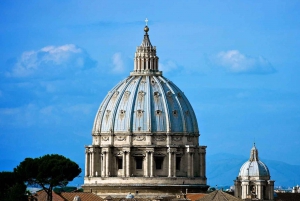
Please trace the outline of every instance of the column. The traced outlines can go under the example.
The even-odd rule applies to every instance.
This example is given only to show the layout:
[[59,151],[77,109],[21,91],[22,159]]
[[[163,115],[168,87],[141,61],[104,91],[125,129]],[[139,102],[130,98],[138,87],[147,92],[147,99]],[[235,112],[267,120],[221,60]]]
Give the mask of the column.
[[102,152],[103,157],[102,168],[102,177],[106,177],[106,152]]
[[131,152],[127,151],[126,158],[126,177],[130,177],[130,153]]
[[200,176],[204,178],[206,177],[206,149],[205,151],[206,147],[207,146],[203,146],[202,148],[201,146],[200,157],[200,165],[201,163],[200,168]]
[[92,152],[89,153],[90,158],[90,162],[89,175],[92,176],[93,176],[92,169],[93,165]]
[[125,151],[123,151],[123,155],[122,162],[123,173],[122,176],[125,177],[126,175],[126,164],[125,166],[126,162],[126,155]]
[[259,183],[256,187],[258,188],[257,198],[259,199],[263,199],[263,188],[262,190],[263,187],[264,186]]
[[248,190],[249,186],[248,188],[248,183],[249,182],[245,181],[243,182],[242,183],[242,194],[241,199],[246,199],[248,194]]
[[110,175],[109,169],[110,169],[109,163],[109,159],[110,155],[109,157],[109,151],[107,151],[106,154],[106,166],[105,173],[106,177],[109,177]]
[[89,156],[88,149],[86,149],[85,154],[85,175],[86,177],[89,176],[89,170],[88,172],[89,167],[89,163],[88,165],[89,161]]
[[194,155],[195,154],[191,153],[191,158],[190,158],[191,160],[190,164],[191,162],[190,166],[191,164],[191,170],[190,177],[194,177]]
[[240,198],[240,184],[238,180],[235,180],[234,183],[235,188],[234,192],[234,196]]
[[188,165],[187,170],[187,176],[190,177],[191,175],[191,167],[190,169],[191,166],[190,159],[191,161],[190,157],[191,159],[190,155],[192,154],[188,153],[187,154],[188,158],[186,159],[188,160],[187,165]]
[[149,164],[148,159],[149,153],[150,152],[146,151],[145,162],[145,177],[149,177],[149,170],[148,172],[149,168],[148,162]]
[[172,153],[170,149],[169,152],[169,162],[168,173],[168,177],[172,177]]
[[91,166],[92,164],[91,172],[92,170],[92,175],[94,178],[95,174],[95,169],[94,171],[95,167],[95,152],[93,148],[91,155],[92,155],[92,161]]
[[176,177],[176,154],[174,151],[173,156],[173,168],[172,166],[173,172],[173,177]]
[[154,152],[150,152],[150,177],[153,177],[153,164],[154,156]]
[[273,200],[274,198],[274,181],[270,180],[269,179],[268,184],[269,188],[268,189],[269,193],[268,191],[269,195],[269,200]]

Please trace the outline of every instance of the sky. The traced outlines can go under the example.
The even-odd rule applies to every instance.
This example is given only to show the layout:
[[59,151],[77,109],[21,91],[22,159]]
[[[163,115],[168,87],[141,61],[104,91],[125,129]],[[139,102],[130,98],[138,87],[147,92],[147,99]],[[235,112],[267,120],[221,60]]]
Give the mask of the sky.
[[[255,141],[261,158],[280,161],[295,165],[300,165],[299,149],[300,145],[300,55],[300,2],[292,0],[286,1],[240,1],[236,0],[186,1],[78,1],[74,0],[58,1],[45,0],[41,1],[2,0],[0,8],[0,161],[9,161],[16,164],[28,157],[37,157],[52,153],[64,155],[84,167],[84,146],[92,144],[91,131],[97,110],[107,93],[121,80],[127,77],[133,69],[133,60],[136,47],[142,43],[145,18],[148,18],[149,34],[152,45],[156,45],[159,58],[159,67],[165,77],[174,82],[187,96],[196,114],[201,135],[199,144],[207,146],[207,156],[222,153],[242,155],[248,160],[251,147]],[[1,162],[0,170],[6,170],[5,162]]]

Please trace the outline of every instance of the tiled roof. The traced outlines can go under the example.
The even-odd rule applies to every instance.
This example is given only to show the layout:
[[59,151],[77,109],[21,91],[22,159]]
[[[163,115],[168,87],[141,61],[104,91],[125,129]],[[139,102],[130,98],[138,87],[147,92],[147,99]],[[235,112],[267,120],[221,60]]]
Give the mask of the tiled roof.
[[242,201],[242,200],[238,198],[228,194],[222,191],[217,190],[207,195],[202,198],[201,198],[196,201]]
[[[38,201],[47,201],[47,194],[44,190],[40,190],[42,191],[38,191],[35,195],[32,195],[36,198],[37,198]],[[52,201],[66,201],[65,199],[61,197],[53,191],[52,194]]]
[[65,199],[65,201],[73,201],[73,200],[75,196],[79,196],[81,200],[82,201],[103,201],[103,199],[96,195],[92,193],[82,192],[62,192],[60,195],[61,197]]
[[205,196],[209,194],[199,193],[189,193],[185,196],[192,201],[195,201],[199,199],[204,197]]
[[275,193],[277,194],[277,198],[276,196],[275,201],[299,201],[300,199],[300,193]]

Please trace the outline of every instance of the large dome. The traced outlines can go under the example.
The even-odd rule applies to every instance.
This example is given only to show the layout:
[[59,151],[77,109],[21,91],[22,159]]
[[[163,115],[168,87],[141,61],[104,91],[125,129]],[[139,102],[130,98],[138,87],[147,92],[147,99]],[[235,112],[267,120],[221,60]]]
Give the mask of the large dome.
[[84,191],[94,190],[100,195],[124,196],[129,191],[135,190],[140,195],[150,195],[157,196],[157,194],[174,195],[184,189],[194,193],[206,191],[208,187],[206,183],[206,146],[199,146],[199,133],[196,116],[190,103],[182,91],[172,82],[164,77],[159,69],[158,62],[159,58],[156,54],[156,47],[151,44],[148,33],[150,27],[146,26],[144,30],[145,34],[141,45],[137,47],[134,59],[134,68],[128,77],[119,83],[109,91],[97,111],[92,130],[92,145],[85,146],[85,168]]
[[258,151],[254,144],[252,150],[251,148],[250,158],[248,161],[243,164],[240,170],[239,175],[239,176],[244,177],[269,177],[270,175],[268,167],[261,161],[259,160],[258,155]]
[[193,110],[189,102],[182,91],[173,83],[164,77],[163,76],[145,75],[133,75],[125,79],[118,84],[111,90],[103,101],[97,113],[94,124],[93,133],[103,133],[112,132],[116,133],[129,131],[134,132],[174,132],[194,134],[198,133],[197,121]]

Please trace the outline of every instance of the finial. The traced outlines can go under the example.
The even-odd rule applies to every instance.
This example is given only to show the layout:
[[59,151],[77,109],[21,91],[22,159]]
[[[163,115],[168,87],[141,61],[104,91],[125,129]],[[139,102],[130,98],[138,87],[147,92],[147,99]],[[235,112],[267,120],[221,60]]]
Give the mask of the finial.
[[147,33],[149,30],[148,26],[147,25],[148,21],[147,17],[145,21],[146,25],[144,28],[145,33],[146,31],[146,36],[147,34]]

